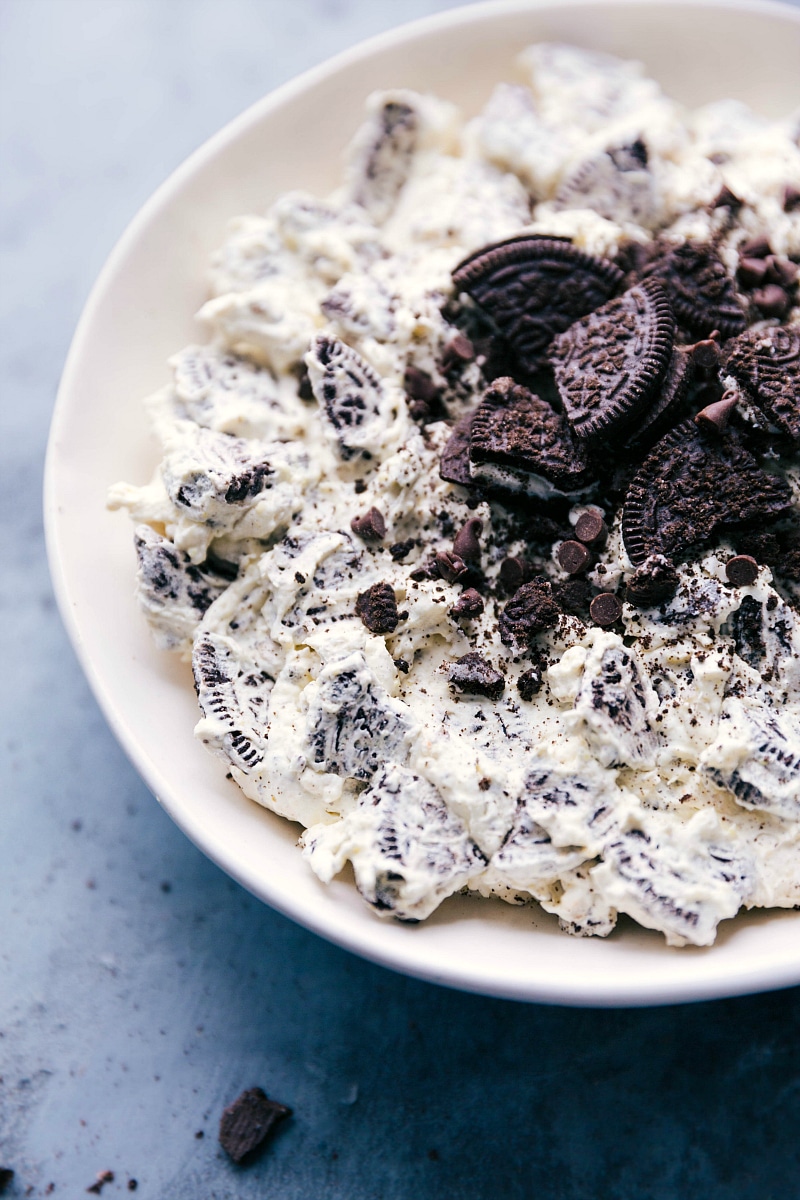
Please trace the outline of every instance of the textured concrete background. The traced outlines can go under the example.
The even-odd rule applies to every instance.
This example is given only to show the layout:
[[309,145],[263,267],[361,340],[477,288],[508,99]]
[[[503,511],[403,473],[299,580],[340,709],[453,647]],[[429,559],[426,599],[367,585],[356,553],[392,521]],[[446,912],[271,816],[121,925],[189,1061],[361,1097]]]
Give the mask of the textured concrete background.
[[[450,5],[435,0],[0,0],[0,290],[2,411],[0,430],[0,610],[3,641],[0,932],[0,1161],[17,1171],[8,1196],[80,1197],[100,1169],[116,1172],[103,1196],[122,1195],[135,1177],[139,1196],[167,1200],[268,1197],[274,1200],[461,1200],[789,1200],[800,1195],[800,990],[697,1006],[618,1012],[562,1010],[475,998],[401,978],[335,949],[253,900],[198,853],[162,813],[118,748],[86,687],[54,608],[44,555],[40,508],[41,467],[50,412],[67,345],[90,285],[117,236],[155,185],[199,143],[267,89],[364,36]],[[234,1168],[216,1144],[219,1112],[242,1088],[256,1083],[296,1110],[263,1158],[248,1170]]]

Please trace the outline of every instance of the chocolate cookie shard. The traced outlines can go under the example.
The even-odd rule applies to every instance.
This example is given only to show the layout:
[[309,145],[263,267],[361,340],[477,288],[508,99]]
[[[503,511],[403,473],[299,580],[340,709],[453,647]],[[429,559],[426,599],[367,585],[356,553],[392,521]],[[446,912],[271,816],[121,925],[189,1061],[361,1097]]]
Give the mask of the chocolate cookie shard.
[[393,589],[388,583],[378,582],[357,596],[356,613],[369,631],[375,634],[392,633],[397,626],[399,618],[397,604]]
[[502,643],[510,646],[523,645],[528,642],[538,633],[556,625],[561,614],[561,610],[553,595],[552,585],[542,577],[538,577],[523,585],[507,603],[498,620]]
[[725,348],[724,367],[741,385],[755,405],[783,432],[796,441],[800,441],[800,325],[747,331]]
[[323,431],[336,445],[342,459],[347,460],[360,453],[379,451],[388,425],[392,419],[391,404],[380,376],[357,352],[335,337],[320,334],[306,357],[312,390],[320,406]]
[[623,511],[622,532],[625,548],[634,566],[643,563],[651,554],[660,554],[673,559],[691,547],[706,542],[717,529],[774,518],[792,505],[791,491],[785,480],[764,472],[731,431],[715,436],[707,435],[691,421],[686,421],[664,437],[647,458],[629,487]]
[[529,702],[540,692],[543,680],[542,669],[538,664],[534,666],[520,675],[517,681],[517,686],[520,696],[524,701]]
[[691,347],[675,346],[666,371],[650,404],[638,420],[633,439],[635,443],[653,440],[674,422],[688,396],[695,373],[694,358]]
[[590,481],[589,463],[585,448],[575,440],[564,416],[554,411],[548,402],[507,376],[497,380],[490,386],[472,420],[469,438],[469,456],[472,481],[484,487],[534,496],[547,496],[559,492],[567,494],[582,490]]
[[165,649],[175,649],[189,645],[202,616],[211,604],[228,586],[231,581],[210,562],[199,566],[192,563],[187,554],[146,524],[135,528],[134,542],[138,562],[137,581],[137,598],[147,618],[158,646]]
[[498,699],[503,693],[505,686],[505,677],[478,653],[472,652],[452,662],[449,672],[449,683],[460,692],[472,695],[481,695],[491,699]]
[[223,1110],[220,1122],[219,1137],[220,1145],[234,1162],[240,1163],[249,1155],[263,1146],[277,1124],[293,1114],[289,1107],[269,1099],[259,1086],[245,1091],[230,1105]]
[[559,187],[554,200],[555,209],[590,209],[607,219],[621,224],[631,222],[644,227],[652,226],[658,210],[657,195],[652,175],[647,168],[648,155],[644,142],[638,140],[630,144],[610,149],[594,156],[582,163]]
[[380,224],[388,218],[408,177],[419,136],[419,114],[412,105],[398,96],[385,101],[374,113],[358,151],[351,191],[351,199],[366,209],[375,223]]
[[646,608],[673,599],[679,585],[678,573],[671,561],[660,554],[652,554],[633,573],[627,582],[626,599],[637,607]]
[[245,775],[252,774],[263,761],[267,749],[269,698],[274,681],[265,669],[254,664],[249,666],[238,659],[229,639],[202,627],[196,636],[192,658],[194,681],[203,720],[197,727],[197,734],[209,749]]
[[574,703],[574,712],[581,722],[584,735],[599,760],[606,766],[627,764],[641,769],[654,765],[658,739],[651,724],[658,707],[657,697],[637,656],[613,635],[602,635],[587,657],[582,682]]
[[550,353],[557,386],[568,419],[575,434],[584,439],[610,433],[615,428],[628,424],[647,407],[666,371],[673,349],[674,319],[665,293],[658,281],[646,280],[579,320],[554,340]]
[[[716,782],[729,789],[742,807],[773,813],[782,817],[796,820],[800,814],[800,730],[787,714],[770,709],[759,709],[730,695],[723,703],[718,740],[703,753],[701,766]],[[748,747],[745,754],[731,758],[730,747],[732,743]]]
[[711,246],[688,242],[669,250],[653,264],[649,272],[664,285],[678,324],[695,336],[706,337],[714,330],[718,330],[723,340],[741,333],[747,326],[746,314],[726,269],[716,252]]
[[446,481],[468,487],[474,485],[470,471],[469,450],[470,434],[473,412],[461,417],[453,428],[451,435],[443,450],[440,461],[440,477]]
[[622,272],[613,264],[587,255],[566,241],[542,236],[523,235],[486,247],[464,260],[453,272],[453,281],[458,290],[467,292],[492,319],[500,332],[511,346],[520,365],[526,373],[535,371],[542,363],[548,346],[555,335],[569,327],[577,319],[603,304],[617,292],[622,280]]

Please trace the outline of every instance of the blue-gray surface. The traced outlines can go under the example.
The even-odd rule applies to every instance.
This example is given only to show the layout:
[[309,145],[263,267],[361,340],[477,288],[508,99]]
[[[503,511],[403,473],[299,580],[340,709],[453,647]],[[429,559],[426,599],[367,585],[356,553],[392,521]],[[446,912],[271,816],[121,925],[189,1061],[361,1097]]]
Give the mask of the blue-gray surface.
[[[275,1200],[452,1198],[525,1200],[783,1200],[800,1196],[800,990],[702,1005],[638,1011],[573,1011],[495,1001],[448,991],[399,977],[335,949],[259,904],[202,857],[162,813],[118,748],[86,687],[55,612],[44,557],[39,494],[47,423],[69,338],[93,278],[122,228],[158,182],[196,145],[265,90],[363,36],[450,5],[442,0],[0,0],[0,142],[3,188],[0,218],[2,576],[0,586],[4,640],[0,1037],[0,1162],[17,1172],[7,1195],[79,1197],[102,1169],[116,1173],[103,1195],[120,1195],[135,1177],[139,1195],[164,1200],[270,1197]],[[294,1108],[295,1114],[255,1166],[236,1169],[216,1144],[219,1112],[242,1088],[256,1084]]]

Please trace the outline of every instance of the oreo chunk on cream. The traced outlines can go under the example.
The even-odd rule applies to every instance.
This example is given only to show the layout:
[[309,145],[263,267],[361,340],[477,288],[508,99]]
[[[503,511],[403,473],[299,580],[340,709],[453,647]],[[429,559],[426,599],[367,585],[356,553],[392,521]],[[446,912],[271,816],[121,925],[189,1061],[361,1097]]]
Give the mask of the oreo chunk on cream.
[[760,706],[756,703],[745,704],[741,698],[731,695],[723,703],[717,740],[702,754],[701,763],[703,768],[714,781],[732,792],[738,804],[745,808],[766,812],[788,820],[800,819],[800,723],[795,712]]
[[267,750],[268,722],[268,699],[274,681],[264,668],[256,662],[241,661],[235,641],[203,628],[195,641],[192,662],[198,701],[203,716],[194,733],[216,754],[244,775],[250,775],[262,764]]
[[658,711],[658,698],[635,651],[626,647],[617,635],[599,633],[586,656],[581,680],[569,722],[575,730],[581,732],[599,762],[606,766],[623,765],[644,769],[654,766],[660,741],[652,723]]
[[486,863],[462,821],[449,810],[440,793],[425,779],[392,762],[379,771],[353,811],[337,824],[310,828],[303,836],[304,853],[321,880],[328,882],[351,860],[360,894],[379,913],[407,921],[419,921],[430,915],[448,895],[452,895],[482,871]]
[[137,599],[145,614],[157,645],[162,649],[190,651],[194,632],[203,615],[216,598],[228,587],[231,581],[210,564],[196,565],[168,539],[145,524],[135,529],[134,542],[138,561],[137,582]]
[[381,452],[406,431],[407,422],[399,420],[405,408],[402,391],[385,380],[353,349],[337,338],[320,334],[305,359],[314,396],[319,404],[324,435],[335,447],[340,458],[346,461],[362,454],[381,456]]

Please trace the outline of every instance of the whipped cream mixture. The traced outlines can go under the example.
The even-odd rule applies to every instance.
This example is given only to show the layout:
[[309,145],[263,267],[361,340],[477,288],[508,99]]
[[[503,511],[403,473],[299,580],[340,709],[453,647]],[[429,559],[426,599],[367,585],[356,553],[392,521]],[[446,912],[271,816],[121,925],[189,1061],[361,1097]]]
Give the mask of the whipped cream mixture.
[[[196,732],[250,798],[303,827],[301,850],[320,879],[328,882],[350,861],[361,896],[381,915],[419,921],[463,888],[516,903],[538,901],[571,935],[608,935],[623,912],[676,945],[712,943],[719,922],[745,907],[800,906],[800,586],[760,560],[752,583],[732,584],[725,565],[742,547],[724,535],[675,560],[677,589],[658,604],[625,600],[634,567],[623,545],[620,511],[590,479],[562,485],[537,477],[523,494],[489,462],[474,488],[443,480],[439,465],[456,423],[477,407],[494,377],[491,320],[453,284],[452,272],[469,255],[517,234],[544,234],[627,269],[633,248],[654,242],[712,244],[734,282],[744,246],[766,238],[773,258],[789,264],[784,311],[756,314],[755,330],[800,324],[790,260],[800,261],[800,119],[766,122],[733,100],[686,112],[635,65],[560,45],[534,45],[520,57],[517,83],[501,83],[473,120],[438,98],[402,90],[374,95],[348,154],[343,185],[327,200],[297,192],[280,197],[266,213],[235,219],[211,266],[212,296],[198,314],[207,339],[174,355],[171,383],[147,402],[164,455],[149,485],[115,485],[110,502],[135,518],[139,600],[159,645],[193,660],[201,716]],[[564,602],[532,638],[518,637],[503,613],[522,584],[535,577],[557,598],[578,576],[588,592],[617,596],[622,617],[598,622]],[[557,552],[587,511],[609,525],[581,576],[566,571]],[[775,466],[800,501],[800,464],[788,453]]]

